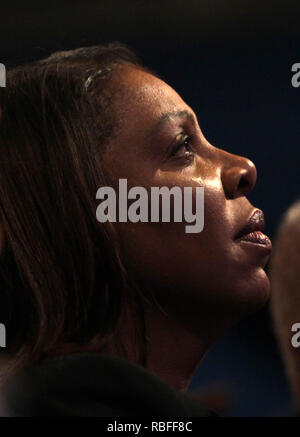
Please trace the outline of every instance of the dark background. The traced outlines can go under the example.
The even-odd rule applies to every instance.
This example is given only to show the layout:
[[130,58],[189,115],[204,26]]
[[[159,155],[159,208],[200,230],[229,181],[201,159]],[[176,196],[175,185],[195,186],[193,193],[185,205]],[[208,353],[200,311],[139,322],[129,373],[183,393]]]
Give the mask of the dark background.
[[[300,60],[300,1],[217,1],[213,0],[197,1],[188,0],[136,1],[119,0],[42,2],[29,0],[25,2],[7,2],[1,4],[1,21],[0,30],[1,52],[0,61],[8,67],[46,56],[53,51],[117,40],[126,43],[140,55],[146,64],[156,71],[181,94],[197,113],[202,130],[211,143],[234,153],[247,156],[256,163],[259,181],[249,200],[265,211],[268,235],[274,236],[280,218],[288,206],[299,197],[299,177],[300,89],[291,86],[291,66]],[[227,387],[233,396],[228,415],[282,415],[289,411],[289,392],[273,333],[268,306],[257,314],[242,322],[219,341],[207,356],[194,379],[191,387]]]

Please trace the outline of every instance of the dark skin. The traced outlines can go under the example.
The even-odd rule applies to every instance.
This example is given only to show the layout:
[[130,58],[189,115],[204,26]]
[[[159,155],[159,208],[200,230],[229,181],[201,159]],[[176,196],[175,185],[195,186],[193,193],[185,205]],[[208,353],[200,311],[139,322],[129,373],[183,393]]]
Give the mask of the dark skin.
[[[127,66],[115,76],[119,89],[116,105],[118,109],[120,124],[117,134],[111,140],[104,157],[104,164],[113,187],[118,191],[118,180],[126,177],[129,186],[141,186],[148,189],[152,186],[204,187],[205,203],[204,230],[199,233],[185,234],[185,223],[118,223],[117,227],[126,265],[131,274],[152,291],[161,309],[151,305],[146,306],[147,345],[148,359],[147,368],[170,385],[181,391],[186,391],[193,375],[206,351],[223,332],[245,315],[261,307],[269,297],[270,285],[264,270],[270,252],[259,245],[237,240],[235,236],[244,226],[255,209],[245,197],[256,183],[256,167],[248,159],[228,153],[211,145],[204,137],[193,111],[171,87],[151,74]],[[129,351],[129,359],[136,361],[136,345],[131,339],[131,321],[124,316],[121,335]],[[117,339],[112,341],[106,352],[117,354],[115,346]]]
[[[151,74],[127,66],[115,74],[113,84],[118,90],[115,104],[119,121],[117,132],[109,143],[103,158],[103,164],[112,186],[118,191],[118,180],[126,177],[129,186],[141,186],[149,189],[153,186],[204,187],[205,199],[204,229],[201,233],[188,234],[184,231],[186,223],[116,223],[126,266],[131,275],[139,281],[143,291],[151,291],[158,306],[148,304],[145,308],[147,336],[147,368],[176,389],[186,391],[193,375],[206,351],[223,332],[242,317],[265,303],[269,296],[269,281],[263,269],[269,257],[269,251],[248,242],[235,240],[235,236],[246,223],[254,208],[245,197],[256,183],[256,169],[252,162],[242,157],[230,154],[213,146],[205,139],[193,111],[171,87]],[[117,345],[121,337],[128,352],[127,358],[135,362],[138,356],[137,345],[134,335],[132,318],[125,311],[121,324],[121,333],[116,333],[105,352],[120,355]],[[0,225],[0,253],[3,248],[4,236]]]
[[[153,186],[205,187],[205,206],[204,229],[201,233],[185,234],[185,223],[124,223],[116,225],[127,269],[141,284],[143,290],[150,289],[159,306],[147,305],[145,311],[147,334],[147,368],[170,385],[182,391],[186,391],[193,375],[206,351],[223,332],[242,317],[265,303],[269,296],[269,281],[263,269],[270,253],[259,246],[234,239],[237,232],[244,226],[254,209],[245,196],[256,183],[256,170],[254,164],[245,158],[230,154],[213,146],[205,139],[193,111],[171,87],[152,75],[133,68],[127,67],[115,75],[113,86],[118,86],[116,102],[120,124],[115,135],[110,141],[103,158],[103,163],[112,185],[117,191],[119,178],[126,178],[129,186],[141,186],[149,189]],[[138,355],[131,318],[124,313],[120,333],[116,334],[107,348],[107,353],[120,354],[117,346],[120,335],[128,351],[130,360],[136,361]],[[4,244],[4,236],[0,223],[0,253]]]

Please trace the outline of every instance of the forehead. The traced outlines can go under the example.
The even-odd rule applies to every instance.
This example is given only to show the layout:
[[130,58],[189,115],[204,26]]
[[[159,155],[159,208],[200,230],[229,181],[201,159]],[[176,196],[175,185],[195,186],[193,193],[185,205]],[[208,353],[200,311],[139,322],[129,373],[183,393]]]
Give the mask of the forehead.
[[118,84],[121,90],[117,103],[123,122],[126,120],[126,124],[131,123],[136,124],[137,120],[143,120],[149,123],[154,122],[160,118],[163,113],[189,109],[188,105],[186,104],[176,91],[165,82],[149,73],[133,68],[127,68],[117,75]]
[[[192,112],[176,91],[163,81],[149,73],[133,68],[126,67],[116,73],[113,79],[114,105],[117,119],[115,132],[108,141],[108,146],[103,157],[103,166],[111,177],[134,177],[141,174],[145,175],[148,171],[152,174],[154,162],[160,149],[158,145],[162,140],[152,133],[157,131],[157,127],[166,114],[171,113]],[[169,123],[168,133],[164,133],[171,141],[177,132],[174,128],[173,122]]]

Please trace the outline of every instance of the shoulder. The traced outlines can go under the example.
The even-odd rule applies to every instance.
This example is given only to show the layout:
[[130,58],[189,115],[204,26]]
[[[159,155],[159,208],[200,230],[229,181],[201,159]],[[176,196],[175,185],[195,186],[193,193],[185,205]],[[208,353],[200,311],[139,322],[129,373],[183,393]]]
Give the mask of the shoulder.
[[12,380],[4,390],[4,402],[3,415],[16,416],[27,416],[102,417],[157,416],[203,416],[212,415],[207,410],[202,408],[194,401],[172,389],[142,367],[108,355],[97,353],[89,353],[87,354],[77,354],[45,361],[24,371]]

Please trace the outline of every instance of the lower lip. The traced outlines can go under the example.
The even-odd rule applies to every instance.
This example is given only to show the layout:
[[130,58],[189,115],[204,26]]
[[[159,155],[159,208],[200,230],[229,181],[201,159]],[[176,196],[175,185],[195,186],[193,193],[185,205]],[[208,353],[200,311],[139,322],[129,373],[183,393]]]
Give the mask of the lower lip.
[[264,249],[271,251],[272,249],[272,245],[271,241],[266,235],[259,231],[255,231],[245,235],[240,238],[240,242],[241,241],[259,246]]

